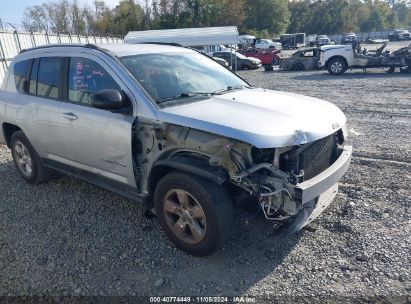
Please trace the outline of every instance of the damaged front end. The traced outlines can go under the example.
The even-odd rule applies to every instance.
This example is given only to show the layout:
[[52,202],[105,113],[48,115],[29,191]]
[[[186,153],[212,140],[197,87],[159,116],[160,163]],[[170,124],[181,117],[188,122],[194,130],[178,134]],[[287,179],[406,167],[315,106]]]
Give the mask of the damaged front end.
[[[138,178],[141,183],[140,188],[145,189],[145,181],[150,180],[149,189],[154,187],[157,175],[165,171],[160,168],[169,167],[190,172],[211,180],[220,185],[227,185],[234,200],[257,202],[259,208],[267,219],[283,224],[290,233],[302,228],[317,217],[328,205],[336,195],[338,189],[337,184],[348,168],[350,162],[352,148],[344,145],[345,133],[343,128],[325,137],[308,143],[278,148],[258,148],[245,142],[190,128],[167,124],[163,126],[145,128],[140,120],[140,129],[138,142],[142,145],[138,150],[136,164],[141,164],[135,171],[144,174],[149,172],[153,178]],[[142,140],[149,137],[152,132],[152,140]]]
[[[338,190],[337,183],[347,170],[350,162],[352,148],[344,145],[344,135],[342,129],[326,137],[310,143],[285,148],[269,149],[261,149],[251,148],[252,163],[246,167],[246,163],[241,161],[246,157],[239,156],[238,152],[228,151],[234,163],[241,163],[244,167],[240,170],[230,173],[230,179],[231,183],[243,189],[258,200],[259,205],[266,218],[273,221],[286,223],[286,230],[291,233],[300,229],[316,218],[329,204],[334,198]],[[230,151],[230,146],[225,148]]]

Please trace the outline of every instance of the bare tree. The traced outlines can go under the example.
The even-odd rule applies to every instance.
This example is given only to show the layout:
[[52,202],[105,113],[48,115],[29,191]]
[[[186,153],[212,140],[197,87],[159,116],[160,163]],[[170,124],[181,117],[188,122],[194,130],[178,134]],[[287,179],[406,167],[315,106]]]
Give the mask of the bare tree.
[[96,0],[93,2],[94,6],[96,19],[102,18],[104,14],[105,14],[108,9],[104,1],[100,1]]
[[74,0],[70,6],[70,18],[72,30],[75,34],[80,35],[84,34],[86,29],[86,23],[85,19],[84,12],[78,5],[77,0]]
[[84,17],[85,25],[85,31],[87,35],[94,35],[95,33],[95,17],[93,11],[93,10],[90,6],[86,5],[85,5],[82,10],[82,13]]
[[51,2],[45,5],[45,7],[50,23],[50,27],[53,32],[60,33],[69,33],[69,8],[67,0],[60,0],[56,2]]
[[22,23],[23,27],[26,31],[35,32],[43,32],[43,31],[47,32],[49,29],[49,25],[47,13],[46,9],[44,4],[42,5],[36,5],[29,7],[27,7],[24,11],[24,17]]

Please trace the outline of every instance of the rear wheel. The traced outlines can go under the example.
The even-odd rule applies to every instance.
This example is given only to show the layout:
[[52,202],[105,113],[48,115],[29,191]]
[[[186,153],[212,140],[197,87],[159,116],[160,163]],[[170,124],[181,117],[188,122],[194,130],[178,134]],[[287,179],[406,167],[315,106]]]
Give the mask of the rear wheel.
[[154,199],[154,206],[160,225],[170,240],[179,248],[194,256],[205,256],[211,254],[226,242],[230,234],[233,210],[231,201],[223,188],[202,178],[190,174],[179,172],[172,172],[161,179],[156,188]]
[[13,160],[18,171],[22,178],[28,182],[32,184],[39,184],[48,181],[51,177],[51,170],[44,166],[40,158],[37,153],[32,146],[27,138],[22,131],[17,131],[12,135],[11,140],[11,149]]
[[296,71],[304,71],[305,69],[305,68],[304,64],[300,63],[295,64],[293,66],[293,70]]
[[329,74],[336,76],[337,75],[341,75],[346,71],[347,67],[347,65],[343,59],[339,58],[333,58],[329,61],[328,66],[328,70]]

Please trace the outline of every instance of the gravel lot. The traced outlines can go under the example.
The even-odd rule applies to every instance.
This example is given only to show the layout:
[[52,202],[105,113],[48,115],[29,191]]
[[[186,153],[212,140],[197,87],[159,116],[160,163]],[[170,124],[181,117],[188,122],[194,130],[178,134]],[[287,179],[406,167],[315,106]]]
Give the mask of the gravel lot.
[[261,297],[275,297],[281,301],[332,299],[342,302],[353,302],[360,298],[384,299],[404,303],[411,300],[411,74],[387,74],[382,70],[369,70],[366,75],[356,70],[339,77],[331,77],[325,71],[309,72],[265,72],[261,69],[256,71],[245,71],[239,73],[253,84],[267,88],[294,92],[321,98],[335,103],[347,114],[349,126],[357,135],[351,134],[350,142],[354,145],[355,153],[349,172],[342,181],[339,194],[329,209],[307,228],[295,235],[284,239],[271,239],[260,245],[271,230],[271,223],[259,216],[246,225],[245,221],[251,214],[237,210],[234,237],[223,249],[212,256],[204,258],[195,258],[175,249],[165,237],[156,222],[142,217],[142,206],[82,182],[65,177],[58,178],[47,184],[34,187],[22,181],[12,163],[9,151],[6,147],[0,147],[0,295],[152,295],[184,296],[249,295]]

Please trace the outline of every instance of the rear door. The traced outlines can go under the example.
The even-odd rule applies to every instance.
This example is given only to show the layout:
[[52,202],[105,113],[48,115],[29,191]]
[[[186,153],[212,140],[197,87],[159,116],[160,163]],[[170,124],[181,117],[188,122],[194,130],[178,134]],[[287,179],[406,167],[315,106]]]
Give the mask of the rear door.
[[59,115],[60,99],[62,98],[61,81],[61,73],[64,57],[43,57],[31,59],[31,64],[28,71],[28,84],[25,92],[30,95],[27,99],[31,101],[26,106],[29,110],[30,127],[24,130],[34,148],[43,159],[52,159],[58,157],[65,157],[65,151],[60,141],[59,126],[60,128]]
[[60,129],[61,138],[65,148],[67,157],[63,161],[79,173],[88,175],[92,174],[91,178],[100,178],[104,184],[109,180],[118,183],[117,187],[128,186],[134,189],[136,184],[133,170],[132,155],[132,126],[135,119],[132,114],[121,114],[93,107],[91,103],[91,94],[104,89],[114,89],[125,92],[127,96],[132,96],[120,79],[105,62],[95,56],[84,54],[84,57],[72,57],[67,60],[65,100],[60,104],[60,115],[64,122]]

